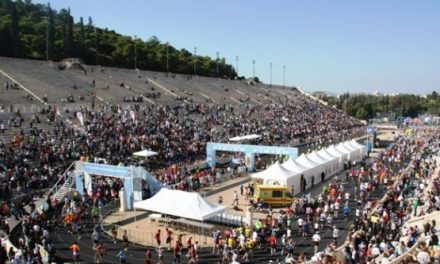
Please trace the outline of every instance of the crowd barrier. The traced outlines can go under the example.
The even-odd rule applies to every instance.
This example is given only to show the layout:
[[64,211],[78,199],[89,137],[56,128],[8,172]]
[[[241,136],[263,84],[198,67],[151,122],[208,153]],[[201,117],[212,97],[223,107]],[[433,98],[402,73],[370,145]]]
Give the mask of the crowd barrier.
[[[111,228],[115,225],[117,229],[118,239],[122,239],[123,231],[127,231],[128,238],[129,242],[141,245],[152,246],[158,246],[155,237],[157,231],[145,231],[138,228],[132,227],[127,227],[111,224],[113,225],[104,226],[104,231],[108,234],[106,235],[112,236],[111,232]],[[213,242],[209,239],[211,234],[201,234],[201,232],[197,233],[192,233],[181,230],[177,230],[173,229],[175,233],[172,235],[173,243],[177,238],[178,236],[182,236],[182,240],[184,244],[189,239],[187,238],[192,237],[192,243],[198,241],[200,246],[211,246]],[[165,244],[166,238],[165,225],[161,230],[161,235],[160,235],[162,247],[169,247]]]
[[242,216],[222,213],[218,215],[213,217],[208,220],[210,222],[219,223],[223,225],[230,226],[245,226],[245,225],[247,222],[247,218],[243,216]]

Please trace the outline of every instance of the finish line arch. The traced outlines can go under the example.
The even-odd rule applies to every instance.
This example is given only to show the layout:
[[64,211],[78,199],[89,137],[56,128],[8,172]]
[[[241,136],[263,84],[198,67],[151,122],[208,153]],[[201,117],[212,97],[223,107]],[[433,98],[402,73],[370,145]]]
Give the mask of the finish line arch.
[[162,184],[153,176],[143,168],[132,166],[126,167],[94,163],[76,161],[75,164],[75,168],[73,172],[75,175],[77,192],[83,195],[85,190],[90,191],[92,190],[92,176],[95,175],[123,179],[124,181],[125,198],[127,202],[127,209],[132,210],[134,201],[142,200],[142,180],[145,180],[149,186],[152,194],[157,193],[162,188]]
[[214,167],[216,164],[216,152],[219,151],[236,152],[240,152],[245,153],[246,165],[249,171],[255,171],[255,154],[287,155],[292,159],[296,159],[298,156],[298,148],[292,147],[263,146],[257,145],[239,144],[217,143],[210,142],[207,143],[206,152],[207,162],[209,166]]

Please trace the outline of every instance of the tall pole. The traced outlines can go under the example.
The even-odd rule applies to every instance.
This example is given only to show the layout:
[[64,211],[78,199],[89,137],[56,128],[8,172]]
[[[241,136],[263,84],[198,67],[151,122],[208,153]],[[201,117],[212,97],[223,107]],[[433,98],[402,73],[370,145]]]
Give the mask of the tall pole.
[[283,65],[283,88],[285,88],[285,73],[286,67],[287,66]]
[[197,52],[196,54],[197,50],[197,47],[194,47],[194,75],[196,75],[196,56]]
[[96,27],[94,27],[95,41],[95,65],[98,65],[98,39]]
[[219,53],[217,50],[216,55],[216,70],[217,78],[219,75],[219,64],[218,66],[219,62]]
[[240,57],[236,56],[236,68],[237,78],[239,74],[238,73],[238,64],[239,58]]
[[270,87],[272,87],[272,61],[270,64]]
[[134,35],[134,69],[137,69],[137,45],[136,41],[137,37],[138,36]]
[[50,5],[48,2],[47,6],[47,10],[46,25],[46,61],[49,61],[49,25],[51,16],[51,12]]
[[165,43],[167,44],[166,55],[166,66],[167,76],[168,78],[169,66],[169,42]]
[[46,61],[49,61],[49,18],[47,18],[46,23]]
[[255,60],[252,61],[253,67],[253,79],[255,79]]

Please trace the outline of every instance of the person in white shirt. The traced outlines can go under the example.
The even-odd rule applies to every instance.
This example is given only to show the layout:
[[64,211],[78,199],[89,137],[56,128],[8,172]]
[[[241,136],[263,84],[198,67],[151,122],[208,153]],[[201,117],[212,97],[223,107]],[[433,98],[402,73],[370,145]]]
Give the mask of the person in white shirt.
[[417,259],[418,263],[422,264],[426,264],[431,263],[430,255],[425,251],[424,250],[420,250],[417,254]]
[[337,240],[339,236],[339,232],[340,230],[335,226],[333,226],[333,232],[332,236],[335,243],[337,243]]
[[298,235],[300,235],[302,231],[302,227],[304,223],[304,220],[301,218],[300,218],[297,220],[298,224],[298,229],[299,227],[298,231]]
[[314,245],[314,253],[315,255],[318,251],[319,247],[319,243],[321,240],[321,238],[319,234],[317,233],[319,232],[314,232],[316,233],[312,236],[312,240]]

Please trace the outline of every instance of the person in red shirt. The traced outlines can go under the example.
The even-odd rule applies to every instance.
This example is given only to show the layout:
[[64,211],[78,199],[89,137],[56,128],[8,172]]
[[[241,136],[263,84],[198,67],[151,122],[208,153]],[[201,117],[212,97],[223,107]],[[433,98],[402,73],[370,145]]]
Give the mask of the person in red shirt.
[[182,245],[180,241],[178,239],[175,244],[174,252],[174,256],[173,263],[178,264],[180,264],[181,260],[181,255]]
[[173,231],[170,229],[166,228],[166,244],[168,244],[168,249],[171,250],[171,244]]
[[269,239],[269,242],[271,250],[271,255],[272,257],[275,253],[276,252],[277,240],[274,234],[272,234]]
[[161,246],[161,230],[159,229],[155,235],[155,239],[159,247]]
[[190,253],[192,248],[192,236],[190,236],[187,241],[187,248],[188,252],[187,255],[188,253],[188,257]]

